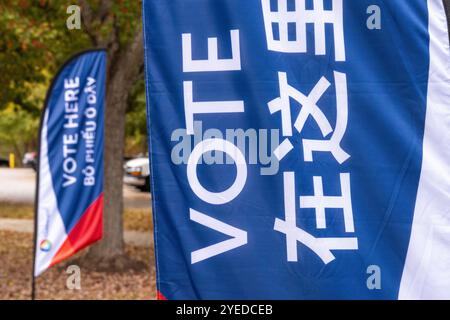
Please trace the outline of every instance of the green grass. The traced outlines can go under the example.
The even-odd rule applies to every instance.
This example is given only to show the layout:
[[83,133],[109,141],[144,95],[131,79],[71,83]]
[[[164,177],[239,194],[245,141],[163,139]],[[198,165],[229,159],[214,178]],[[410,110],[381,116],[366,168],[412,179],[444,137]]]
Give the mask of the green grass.
[[147,232],[152,230],[153,226],[152,221],[151,208],[146,209],[125,209],[124,216],[124,226],[125,230],[129,230]]
[[[152,224],[151,209],[132,209],[126,208],[124,214],[124,228],[127,230],[147,232],[152,230]],[[34,219],[34,208],[30,205],[25,204],[5,203],[0,203],[0,218],[15,219]]]
[[0,218],[17,219],[33,219],[34,217],[34,209],[32,206],[24,204],[6,203],[0,203]]

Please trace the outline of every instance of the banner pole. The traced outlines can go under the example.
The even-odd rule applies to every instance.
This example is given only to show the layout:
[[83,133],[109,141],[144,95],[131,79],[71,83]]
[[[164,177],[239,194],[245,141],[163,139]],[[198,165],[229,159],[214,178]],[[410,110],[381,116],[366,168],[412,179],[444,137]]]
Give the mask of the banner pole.
[[[31,277],[31,300],[35,300],[36,298],[36,279],[35,275],[36,257],[37,235],[37,226],[38,214],[37,216],[38,208],[38,196],[39,190],[38,192],[39,180],[39,154],[38,152],[37,168],[36,189],[35,193],[36,193],[35,207],[34,220],[34,226],[33,247],[32,272]],[[41,134],[39,132],[39,138]]]
[[46,99],[46,104],[44,105],[44,109],[42,113],[40,122],[38,138],[38,149],[36,163],[36,179],[35,194],[34,217],[34,225],[33,244],[33,248],[32,252],[33,252],[31,282],[31,300],[36,300],[36,279],[35,275],[36,263],[37,238],[38,220],[39,196],[40,167],[41,142],[42,130],[43,122],[45,117],[47,101],[48,97]]
[[46,115],[47,109],[48,104],[52,90],[54,86],[54,82],[57,77],[63,68],[61,68],[58,72],[56,76],[52,81],[51,85],[47,91],[45,100],[43,108],[40,119],[38,134],[37,148],[36,165],[36,179],[35,190],[34,213],[34,224],[33,247],[33,257],[32,261],[31,290],[31,300],[35,300],[36,298],[36,265],[37,244],[38,238],[38,212],[39,208],[40,188],[39,189],[40,183],[41,149],[42,131]]
[[33,269],[32,282],[31,296],[31,300],[33,300],[33,302],[36,298],[36,289],[35,280],[36,280],[34,275],[34,271]]

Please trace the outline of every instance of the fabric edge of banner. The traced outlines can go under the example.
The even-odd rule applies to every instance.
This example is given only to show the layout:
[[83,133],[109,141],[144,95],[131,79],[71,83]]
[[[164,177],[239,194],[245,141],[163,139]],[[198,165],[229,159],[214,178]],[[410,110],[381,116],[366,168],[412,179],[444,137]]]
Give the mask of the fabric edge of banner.
[[430,63],[428,85],[426,117],[423,144],[423,154],[422,167],[417,194],[409,245],[400,285],[398,298],[402,300],[433,299],[450,299],[450,280],[445,278],[444,270],[440,266],[440,261],[450,261],[450,253],[440,246],[440,242],[450,241],[450,227],[449,216],[445,217],[449,194],[446,188],[450,183],[450,165],[447,161],[449,154],[445,155],[445,140],[440,135],[448,131],[448,124],[445,123],[445,119],[450,117],[450,110],[445,109],[450,99],[450,78],[448,74],[450,70],[450,52],[448,22],[444,1],[428,0],[429,24],[428,28],[430,41],[429,47]]
[[161,290],[160,270],[159,266],[158,251],[157,228],[156,196],[154,178],[154,170],[152,158],[152,151],[153,147],[151,142],[152,138],[151,129],[152,128],[151,121],[151,117],[149,76],[146,71],[149,70],[148,59],[148,53],[149,49],[146,41],[149,37],[146,31],[146,9],[147,0],[142,0],[142,20],[143,30],[144,52],[144,61],[145,67],[144,67],[146,98],[147,127],[149,155],[149,165],[150,169],[152,197],[151,201],[153,222],[154,254],[155,261],[156,281],[157,292],[156,297],[157,300],[168,300]]

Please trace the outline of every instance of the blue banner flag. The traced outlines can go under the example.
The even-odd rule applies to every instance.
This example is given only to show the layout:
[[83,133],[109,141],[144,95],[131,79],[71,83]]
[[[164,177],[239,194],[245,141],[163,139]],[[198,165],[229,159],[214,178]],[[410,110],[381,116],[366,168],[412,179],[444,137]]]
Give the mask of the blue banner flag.
[[158,293],[160,299],[427,299],[450,298],[450,123],[450,57],[447,18],[442,0],[418,0],[398,1],[376,0],[143,0],[149,126]]
[[41,122],[36,206],[35,255],[34,276],[38,276],[47,269],[72,255],[101,238],[103,230],[103,140],[106,64],[106,52],[102,50],[90,50],[79,54],[69,60],[59,71],[48,92]]

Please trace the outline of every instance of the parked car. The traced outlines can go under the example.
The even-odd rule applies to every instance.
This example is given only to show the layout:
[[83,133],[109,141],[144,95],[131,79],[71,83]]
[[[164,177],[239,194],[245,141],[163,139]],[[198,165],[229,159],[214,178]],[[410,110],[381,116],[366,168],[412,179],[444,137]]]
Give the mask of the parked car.
[[0,158],[0,167],[9,167],[9,160],[2,158]]
[[35,152],[29,152],[25,154],[22,161],[22,162],[25,167],[28,167],[34,169],[36,172],[37,168],[37,153]]
[[124,168],[125,170],[124,183],[128,185],[136,187],[141,190],[147,192],[151,192],[150,172],[149,161],[148,157],[139,157],[126,162]]

